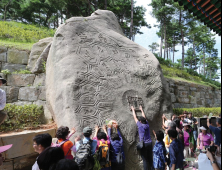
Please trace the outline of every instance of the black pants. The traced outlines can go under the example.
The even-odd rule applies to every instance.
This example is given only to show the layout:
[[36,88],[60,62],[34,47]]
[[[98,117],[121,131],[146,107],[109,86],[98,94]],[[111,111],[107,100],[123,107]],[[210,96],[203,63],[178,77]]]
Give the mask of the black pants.
[[153,170],[153,153],[152,148],[153,150],[152,142],[150,143],[146,143],[144,148],[140,151],[143,162],[143,164],[144,170]]
[[111,166],[112,170],[125,170],[125,163],[120,164],[114,163],[116,162],[111,162]]

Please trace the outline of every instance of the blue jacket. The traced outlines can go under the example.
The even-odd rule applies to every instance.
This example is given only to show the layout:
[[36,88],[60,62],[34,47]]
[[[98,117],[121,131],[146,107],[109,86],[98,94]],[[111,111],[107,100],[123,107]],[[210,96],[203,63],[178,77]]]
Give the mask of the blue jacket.
[[120,132],[118,128],[117,131],[120,139],[119,141],[117,140],[113,141],[111,138],[111,128],[108,128],[108,134],[110,138],[111,145],[110,149],[112,157],[111,155],[111,162],[117,162],[116,158],[119,152],[122,152],[123,158],[123,160],[125,160],[125,156],[123,146],[123,140]]

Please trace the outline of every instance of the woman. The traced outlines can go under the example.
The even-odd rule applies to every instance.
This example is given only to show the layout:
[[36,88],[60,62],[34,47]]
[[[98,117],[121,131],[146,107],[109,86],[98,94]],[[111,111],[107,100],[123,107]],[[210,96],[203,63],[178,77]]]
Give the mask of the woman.
[[197,149],[205,149],[206,146],[212,146],[214,144],[214,140],[213,136],[209,133],[207,132],[208,128],[205,124],[204,126],[203,126],[199,128],[201,131],[201,132],[198,137],[197,142]]
[[[100,129],[96,124],[95,129],[95,135],[93,139],[93,140],[97,140],[97,146],[96,150],[99,150],[101,143],[108,145],[109,149],[110,147],[110,140],[107,132],[106,125],[103,126],[103,131],[105,132],[99,132],[99,128]],[[103,166],[102,167],[100,170],[111,170],[111,161],[108,161],[110,162],[105,165]]]
[[61,146],[62,150],[64,151],[64,155],[66,159],[73,159],[73,157],[71,153],[71,150],[73,146],[73,143],[67,139],[70,132],[68,127],[64,126],[60,126],[62,127],[59,127],[56,133],[56,136],[58,140],[57,142],[58,144],[62,142],[64,142]]
[[[137,118],[134,107],[132,105],[131,107],[133,114],[134,119],[138,127],[138,131],[140,140],[141,142],[143,141],[145,145],[143,149],[142,148],[140,153],[143,161],[143,166],[144,170],[153,170],[153,154],[152,149],[153,151],[152,145],[152,141],[150,136],[150,132],[149,125],[144,112],[141,106],[140,105],[140,109],[142,113],[142,117],[139,117]],[[149,163],[149,167],[148,169],[148,165]]]
[[[193,152],[194,140],[193,134],[189,124],[185,123],[182,125],[184,126],[183,130],[184,136],[184,157],[187,158],[191,158],[191,153]],[[191,163],[193,167],[194,170],[196,170],[196,166],[195,168],[193,160]],[[189,168],[189,164],[188,161],[184,168]]]

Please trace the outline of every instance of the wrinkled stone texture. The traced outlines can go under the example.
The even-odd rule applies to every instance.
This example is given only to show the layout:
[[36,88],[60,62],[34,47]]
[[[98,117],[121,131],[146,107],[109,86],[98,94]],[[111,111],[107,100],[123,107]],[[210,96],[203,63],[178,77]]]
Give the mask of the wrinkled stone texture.
[[166,79],[167,81],[168,86],[170,90],[171,96],[171,100],[174,108],[188,108],[207,107],[221,107],[221,90],[217,90],[210,87],[203,86],[195,84],[182,82],[183,81],[178,81],[170,79]]
[[29,52],[25,51],[21,51],[16,49],[9,49],[8,52],[7,57],[7,61],[8,63],[17,64],[22,64],[27,65],[29,56]]
[[138,96],[142,98],[145,104],[144,110],[149,121],[152,130],[157,130],[161,128],[161,115],[164,113],[171,114],[172,110],[169,90],[166,86],[159,63],[153,54],[144,48],[133,42],[124,36],[116,18],[112,12],[98,10],[92,16],[85,18],[81,17],[68,19],[65,24],[59,27],[54,37],[47,61],[46,78],[46,98],[49,109],[53,115],[58,126],[65,125],[77,128],[79,135],[85,126],[103,125],[107,119],[114,119],[118,121],[120,125],[120,129],[125,139],[126,165],[127,170],[142,169],[136,149],[135,145],[136,141],[137,128],[127,102],[127,96]]
[[39,42],[35,43],[32,48],[29,58],[28,63],[28,69],[32,71],[33,70],[38,59],[44,50],[47,46],[52,40],[52,38],[50,37],[48,38],[44,38],[46,39],[39,40]]

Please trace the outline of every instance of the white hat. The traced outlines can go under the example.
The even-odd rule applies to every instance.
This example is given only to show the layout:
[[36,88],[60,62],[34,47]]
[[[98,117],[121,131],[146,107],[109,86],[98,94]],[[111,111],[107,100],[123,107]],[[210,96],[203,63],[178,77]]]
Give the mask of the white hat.
[[204,127],[202,126],[198,129],[202,130],[206,130],[204,131],[208,130]]
[[189,126],[191,125],[187,123],[183,123],[183,126]]

